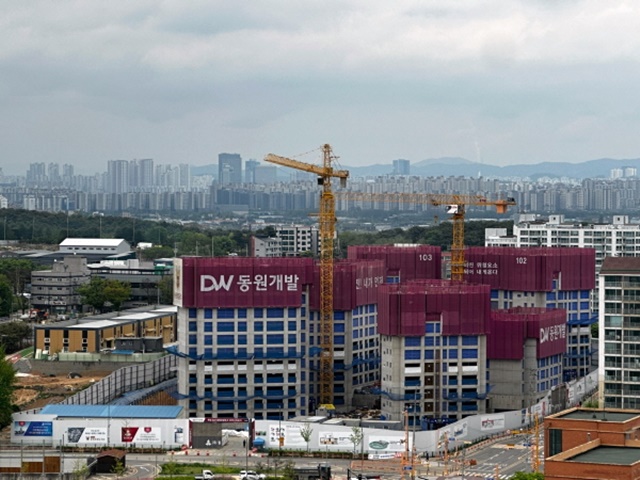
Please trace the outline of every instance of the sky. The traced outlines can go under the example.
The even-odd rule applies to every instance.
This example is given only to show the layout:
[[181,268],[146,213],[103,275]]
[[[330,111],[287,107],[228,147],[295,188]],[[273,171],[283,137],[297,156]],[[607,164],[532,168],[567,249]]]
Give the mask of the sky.
[[0,164],[5,174],[24,174],[30,162],[75,164],[77,174],[105,171],[108,159],[153,158],[156,163],[216,164],[219,152],[240,153],[244,159],[261,159],[269,152],[318,164],[321,144],[330,143],[342,166],[390,163],[401,158],[416,162],[429,158],[460,157],[493,165],[640,157],[640,3],[636,0],[309,0],[165,0],[46,0],[0,1]]

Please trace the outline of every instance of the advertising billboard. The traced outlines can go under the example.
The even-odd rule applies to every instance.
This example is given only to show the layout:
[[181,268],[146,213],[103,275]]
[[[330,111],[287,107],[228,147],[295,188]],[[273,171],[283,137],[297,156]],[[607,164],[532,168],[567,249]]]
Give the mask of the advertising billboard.
[[53,422],[47,421],[14,421],[14,435],[28,437],[52,437],[53,431]]

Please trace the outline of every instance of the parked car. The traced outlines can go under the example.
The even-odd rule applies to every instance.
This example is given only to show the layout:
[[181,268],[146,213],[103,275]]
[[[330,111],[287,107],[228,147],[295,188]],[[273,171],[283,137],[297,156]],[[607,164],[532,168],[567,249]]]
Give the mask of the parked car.
[[264,474],[259,474],[255,471],[249,470],[244,470],[240,471],[240,479],[243,480],[266,480],[266,475]]

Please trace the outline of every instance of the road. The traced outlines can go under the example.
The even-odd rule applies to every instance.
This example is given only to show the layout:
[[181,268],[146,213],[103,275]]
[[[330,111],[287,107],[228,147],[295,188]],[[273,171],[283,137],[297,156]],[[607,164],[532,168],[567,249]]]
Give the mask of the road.
[[[432,459],[428,462],[423,462],[416,470],[416,475],[419,480],[436,480],[446,469],[450,478],[461,478],[463,472],[466,478],[478,477],[487,479],[494,478],[501,480],[507,479],[517,471],[532,472],[530,437],[526,435],[517,435],[499,439],[492,443],[477,447],[471,447],[463,454],[451,455],[447,464],[440,459]],[[151,480],[162,464],[172,461],[180,463],[209,463],[213,465],[229,465],[244,469],[250,469],[275,473],[275,462],[279,458],[253,454],[247,457],[239,439],[232,438],[229,445],[219,450],[195,450],[166,454],[127,454],[128,471],[122,480]],[[339,480],[345,480],[350,461],[346,459],[300,458],[285,457],[282,461],[292,461],[299,466],[315,466],[319,463],[327,461],[331,464],[333,477]],[[380,472],[382,479],[395,480],[399,479],[401,475],[384,472]],[[541,440],[539,444],[540,462],[540,471],[543,471],[542,452],[543,448]],[[92,477],[96,480],[113,480],[113,475]],[[73,461],[74,454],[67,454],[65,461]],[[463,458],[466,462],[464,472],[461,467]],[[471,459],[476,461],[476,465],[469,465]],[[409,471],[405,477],[410,480],[411,476]]]

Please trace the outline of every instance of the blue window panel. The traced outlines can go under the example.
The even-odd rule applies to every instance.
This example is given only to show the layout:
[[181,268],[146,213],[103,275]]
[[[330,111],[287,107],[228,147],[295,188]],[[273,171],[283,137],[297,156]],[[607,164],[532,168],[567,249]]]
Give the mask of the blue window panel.
[[273,308],[267,308],[267,318],[284,318],[284,309],[282,308],[275,308],[271,307]]
[[345,318],[345,312],[343,311],[334,311],[334,320],[344,320]]
[[231,319],[235,317],[235,314],[234,309],[226,308],[222,309],[218,309],[217,318],[220,319]]
[[548,308],[557,308],[556,305],[556,303],[547,303],[546,306]]
[[305,343],[306,341],[306,335],[303,331],[300,338],[301,342],[301,343]]
[[242,347],[238,347],[240,348],[237,348],[237,353],[239,358],[247,358],[247,348]]
[[189,344],[191,344],[193,345],[198,343],[198,335],[196,334],[192,334],[194,335],[189,335]]
[[270,345],[278,344],[280,345],[284,343],[284,335],[280,334],[268,334],[267,337],[267,344]]
[[368,335],[370,336],[374,336],[376,334],[376,330],[375,327],[369,327],[368,330]]
[[369,313],[375,313],[376,311],[376,304],[370,304],[368,309]]
[[582,290],[584,291],[580,291],[580,298],[584,299],[588,299],[590,297],[589,290]]
[[474,336],[462,336],[462,345],[465,346],[469,346],[478,345],[478,338]]
[[443,350],[442,354],[442,358],[445,359],[449,358],[447,356],[447,350]]
[[195,308],[189,308],[188,315],[189,318],[197,318],[197,309]]
[[416,347],[420,346],[421,337],[405,337],[405,346],[408,347]]
[[284,321],[268,321],[267,324],[267,331],[274,332],[283,332],[284,330]]
[[237,330],[240,332],[247,332],[247,323],[246,321],[242,321],[237,323]]
[[217,338],[217,343],[220,345],[231,345],[235,344],[235,336],[233,335],[218,335]]
[[405,353],[405,360],[419,360],[421,356],[420,355],[421,352],[418,350],[406,350]]
[[189,356],[194,357],[196,357],[198,355],[197,352],[197,347],[190,347],[189,350]]
[[429,349],[424,351],[425,355],[425,360],[431,360],[435,359],[435,355],[434,350]]
[[191,332],[197,332],[197,322],[189,322],[189,326],[188,331]]
[[205,385],[209,385],[213,384],[213,379],[211,375],[206,375],[204,378],[204,383]]
[[211,335],[205,335],[204,338],[204,345],[213,345],[213,336]]
[[257,318],[263,318],[263,308],[255,308],[254,311],[254,317]]
[[450,336],[452,337],[448,337],[449,346],[457,346],[458,344],[459,337],[455,336]]
[[289,331],[296,331],[297,329],[297,322],[295,321],[287,321],[288,325],[287,327]]
[[580,309],[585,310],[587,310],[589,307],[589,302],[580,302]]
[[296,334],[288,334],[288,342],[289,344],[293,344],[297,342]]
[[345,324],[343,323],[338,323],[334,324],[334,332],[338,332],[341,333],[345,332]]
[[450,349],[449,352],[448,358],[450,359],[454,359],[458,358],[458,350],[456,349]]
[[243,335],[238,335],[237,340],[237,344],[240,345],[247,345],[247,335]]
[[580,320],[589,320],[590,317],[589,312],[581,312],[580,315]]
[[210,308],[205,308],[204,311],[204,318],[207,319],[212,319],[213,317],[213,310]]
[[235,331],[235,323],[233,322],[219,322],[217,325],[217,331],[220,332],[231,332]]
[[499,292],[496,290],[491,290],[490,297],[492,299],[498,299],[499,297]]
[[238,318],[247,318],[247,309],[245,308],[240,308],[238,309],[237,310],[237,314]]
[[263,335],[254,335],[254,344],[259,345],[263,345],[264,343]]
[[575,311],[576,310],[578,309],[578,302],[570,302],[570,309]]
[[307,316],[306,315],[306,307],[301,307],[300,315],[303,317]]
[[457,384],[457,377],[453,376],[448,378],[447,385],[452,386],[456,386]]
[[360,326],[360,319],[356,317],[354,317],[353,320],[353,327],[357,327],[356,328]]
[[462,358],[465,359],[474,359],[478,358],[478,349],[463,349],[462,352]]
[[305,330],[306,328],[306,322],[305,320],[301,320],[300,323],[300,328],[301,330]]
[[345,341],[345,336],[343,335],[335,335],[334,338],[334,343],[337,345],[344,345]]
[[[442,337],[442,344],[443,346],[447,346],[448,337]],[[425,345],[427,345],[426,340],[431,337],[425,337]]]
[[255,323],[254,321],[254,331],[256,331],[260,332],[264,331],[264,322],[260,321],[256,321]]
[[234,347],[229,347],[231,348],[218,348],[218,355],[222,358],[233,358],[235,355],[235,351]]
[[360,332],[359,330],[355,330],[354,332],[353,330],[353,338],[356,339],[360,338]]
[[287,314],[288,316],[288,318],[295,318],[297,315],[297,309],[295,308],[288,308]]
[[204,332],[213,332],[213,322],[204,322]]
[[208,358],[212,358],[213,356],[213,349],[211,348],[205,348],[204,351],[204,356]]

